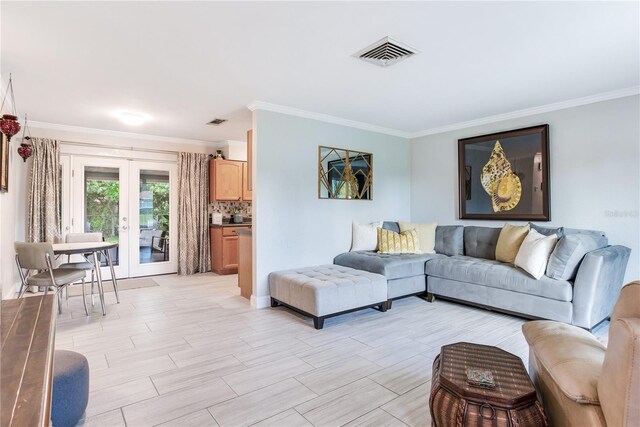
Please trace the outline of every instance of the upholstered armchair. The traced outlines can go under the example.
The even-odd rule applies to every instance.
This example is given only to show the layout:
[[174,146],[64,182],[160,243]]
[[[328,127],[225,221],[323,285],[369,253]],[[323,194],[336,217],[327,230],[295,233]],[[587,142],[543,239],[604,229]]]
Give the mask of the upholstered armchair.
[[522,329],[530,348],[529,366],[531,375],[541,397],[551,424],[557,426],[586,426],[631,427],[640,425],[640,280],[623,287],[611,316],[608,343],[606,347],[589,332],[578,327],[551,321],[534,321],[526,323]]

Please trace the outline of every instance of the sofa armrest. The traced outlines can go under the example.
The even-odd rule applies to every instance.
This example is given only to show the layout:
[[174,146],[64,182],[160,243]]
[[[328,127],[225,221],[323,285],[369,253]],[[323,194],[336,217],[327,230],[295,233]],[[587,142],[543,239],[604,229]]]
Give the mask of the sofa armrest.
[[609,341],[600,377],[598,381],[598,390],[603,412],[609,426],[640,426],[640,318],[619,318],[611,323],[609,329]]
[[608,246],[586,254],[578,270],[573,291],[573,317],[572,324],[585,328],[590,329],[611,315],[613,307],[623,283],[626,269],[631,250],[623,246]]

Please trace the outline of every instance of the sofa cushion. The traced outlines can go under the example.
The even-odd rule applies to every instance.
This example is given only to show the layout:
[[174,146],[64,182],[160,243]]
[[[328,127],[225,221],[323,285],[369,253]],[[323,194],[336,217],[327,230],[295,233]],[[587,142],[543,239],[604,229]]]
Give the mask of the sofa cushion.
[[380,254],[370,251],[358,251],[340,254],[334,258],[334,264],[340,265],[379,274],[385,275],[388,280],[416,276],[425,274],[425,264],[428,260],[440,258],[445,258],[445,256],[436,254],[398,254],[394,255]]
[[518,292],[534,295],[561,301],[571,301],[573,292],[571,283],[567,281],[557,280],[544,276],[539,280],[534,279],[525,272],[508,264],[492,260],[487,260],[464,256],[455,256],[447,258],[438,258],[430,260],[426,265],[426,275],[432,276]]
[[501,228],[475,226],[468,226],[464,228],[464,243],[465,255],[473,257],[495,260],[496,245],[501,231]]
[[398,223],[401,232],[409,231],[413,229],[417,231],[420,244],[420,253],[435,253],[435,234],[437,223],[422,223],[404,222],[400,221]]
[[546,236],[538,232],[534,229],[531,229],[521,245],[514,262],[515,266],[519,267],[536,279],[540,279],[545,274],[545,270],[551,253],[557,241],[557,237],[556,232]]
[[521,244],[528,233],[530,229],[529,225],[519,226],[515,226],[507,223],[503,227],[500,233],[500,235],[496,244],[496,251],[495,260],[513,264]]
[[569,280],[575,278],[579,266],[582,260],[587,253],[600,248],[602,243],[606,244],[606,240],[602,240],[601,236],[594,235],[586,233],[567,234],[559,240],[549,259],[546,271],[546,275],[554,279]]
[[383,221],[382,226],[383,229],[393,231],[397,233],[401,232],[398,222],[388,221]]
[[382,226],[382,221],[369,223],[370,224],[359,223],[353,220],[352,225],[352,240],[351,251],[366,250],[376,250],[378,246],[378,240],[377,229]]
[[378,237],[378,252],[385,254],[411,254],[420,253],[420,244],[417,231],[414,229],[399,233],[389,230],[379,228],[377,229]]
[[564,235],[587,235],[591,237],[596,241],[599,248],[604,247],[608,245],[608,239],[606,235],[603,231],[583,229],[564,228]]
[[551,236],[549,235],[555,234],[557,237],[559,239],[563,237],[565,232],[564,231],[564,227],[551,228],[545,227],[540,226],[530,222],[529,224],[531,229],[536,230],[537,232],[546,236]]
[[436,227],[436,234],[435,249],[436,253],[452,256],[455,255],[464,255],[464,240],[463,236],[464,232],[464,227],[460,225],[448,226],[439,226]]

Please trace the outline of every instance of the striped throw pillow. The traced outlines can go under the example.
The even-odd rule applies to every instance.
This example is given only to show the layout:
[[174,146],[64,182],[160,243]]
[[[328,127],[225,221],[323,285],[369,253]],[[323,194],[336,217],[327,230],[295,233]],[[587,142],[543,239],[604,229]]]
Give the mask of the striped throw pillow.
[[399,233],[381,228],[378,228],[378,253],[390,254],[419,253],[419,243],[417,231],[414,229]]

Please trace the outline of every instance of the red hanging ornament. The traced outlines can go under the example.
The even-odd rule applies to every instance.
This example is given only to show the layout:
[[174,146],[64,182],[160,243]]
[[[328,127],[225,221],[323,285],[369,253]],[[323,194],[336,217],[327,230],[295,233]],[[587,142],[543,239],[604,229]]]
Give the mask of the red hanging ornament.
[[7,136],[7,140],[11,140],[11,137],[18,133],[21,128],[19,123],[17,120],[17,116],[9,114],[4,114],[0,122],[0,131]]
[[12,76],[10,73],[8,84],[0,108],[0,112],[3,110],[8,97],[10,97],[11,106],[12,112],[11,114],[3,114],[2,119],[0,119],[0,132],[7,136],[8,141],[13,136],[19,132],[21,127],[17,120],[17,113],[12,82]]
[[31,144],[25,143],[23,142],[17,150],[19,155],[23,158],[24,163],[27,159],[32,156],[33,152],[33,148]]
[[23,162],[26,162],[27,159],[33,155],[33,146],[27,142],[31,140],[30,131],[28,124],[27,114],[25,112],[25,119],[23,133],[22,138],[22,142],[17,150],[19,155],[23,158]]

